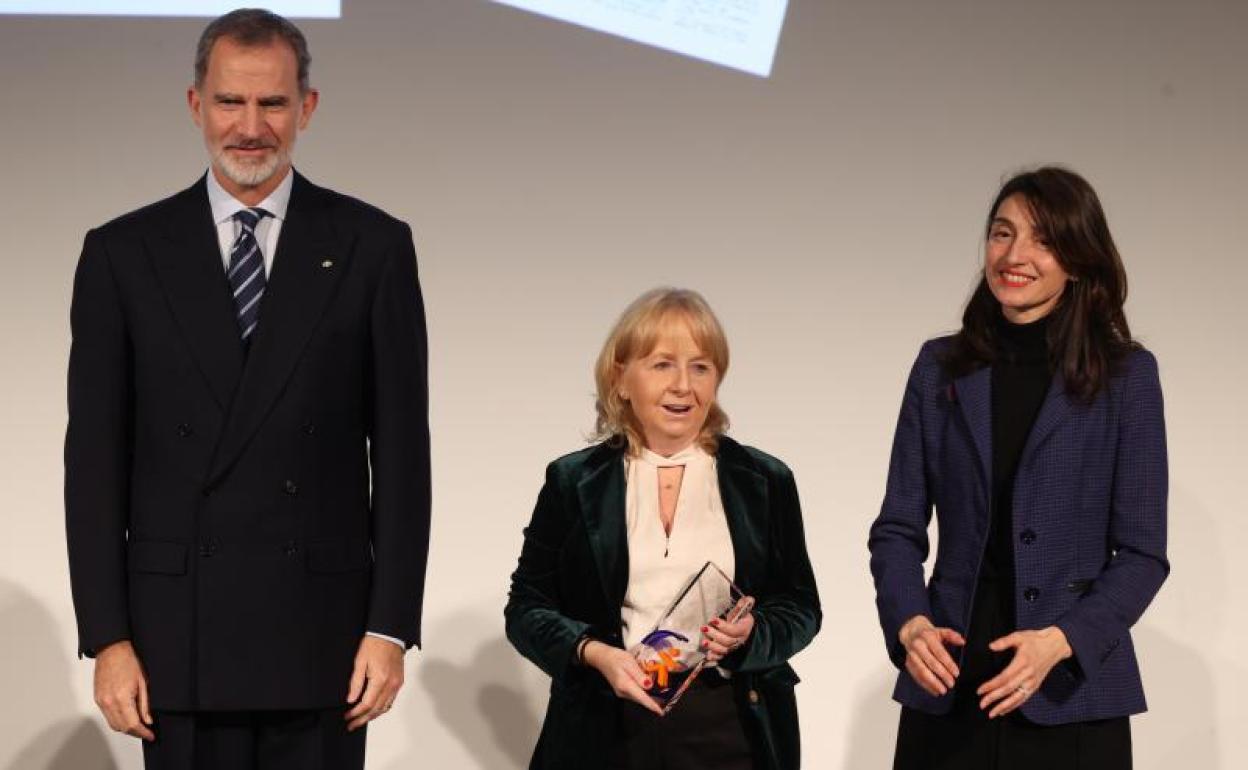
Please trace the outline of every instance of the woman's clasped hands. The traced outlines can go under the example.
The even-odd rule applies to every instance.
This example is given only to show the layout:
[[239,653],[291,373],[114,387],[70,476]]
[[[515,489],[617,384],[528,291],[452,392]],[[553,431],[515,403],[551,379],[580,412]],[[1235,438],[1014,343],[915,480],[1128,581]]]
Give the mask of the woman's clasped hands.
[[[989,719],[1003,716],[1018,708],[1038,689],[1054,666],[1074,654],[1060,628],[1053,626],[1044,629],[1017,631],[992,641],[988,647],[995,652],[1014,651],[1011,661],[999,674],[979,685],[975,693],[980,697],[979,708],[988,711]],[[927,617],[920,615],[910,619],[900,629],[899,638],[906,651],[905,667],[916,683],[933,696],[943,696],[952,688],[960,672],[948,650],[949,646],[964,646],[966,642],[963,636],[953,629],[935,626]]]
[[924,615],[916,615],[905,623],[899,631],[899,639],[906,651],[905,668],[917,684],[933,696],[943,696],[952,688],[959,673],[958,667],[946,646],[962,646],[966,643],[961,634],[950,628],[937,627]]

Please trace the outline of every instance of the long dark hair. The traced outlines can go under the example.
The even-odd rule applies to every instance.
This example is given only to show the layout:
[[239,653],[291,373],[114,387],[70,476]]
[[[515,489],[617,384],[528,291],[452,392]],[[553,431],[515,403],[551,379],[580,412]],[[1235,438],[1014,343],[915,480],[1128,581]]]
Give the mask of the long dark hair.
[[[985,239],[1000,205],[1013,195],[1022,196],[1039,233],[1050,245],[1057,260],[1071,279],[1051,313],[1048,328],[1048,350],[1052,368],[1063,375],[1068,395],[1090,401],[1105,385],[1116,364],[1138,344],[1133,341],[1123,309],[1127,294],[1127,276],[1097,195],[1087,181],[1069,169],[1047,166],[1014,175],[1003,184],[988,212]],[[995,327],[1002,310],[982,275],[963,312],[962,325],[944,361],[948,370],[955,378],[991,364],[996,357]]]

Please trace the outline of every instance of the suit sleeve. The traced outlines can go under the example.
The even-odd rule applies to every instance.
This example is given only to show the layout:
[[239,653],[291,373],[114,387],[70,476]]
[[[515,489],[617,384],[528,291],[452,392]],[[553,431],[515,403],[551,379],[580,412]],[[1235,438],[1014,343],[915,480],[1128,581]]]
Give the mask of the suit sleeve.
[[929,348],[925,346],[913,365],[906,387],[893,441],[885,495],[880,513],[870,528],[869,538],[870,566],[875,583],[877,608],[890,659],[900,668],[905,663],[905,650],[898,637],[899,630],[906,621],[917,615],[931,617],[931,609],[924,581],[923,565],[929,553],[928,527],[932,506],[927,483],[923,433],[923,371],[931,364]]
[[1150,603],[1168,575],[1170,566],[1166,556],[1168,469],[1162,395],[1156,361],[1150,352],[1138,351],[1126,376],[1123,389],[1109,523],[1109,543],[1113,556],[1087,592],[1056,624],[1067,637],[1080,671],[1087,680],[1096,679],[1103,663]]
[[133,401],[132,356],[122,305],[102,235],[97,231],[88,232],[75,276],[70,316],[72,339],[67,381],[68,421],[64,452],[65,473],[64,482],[66,529],[71,585],[79,636],[79,655],[93,657],[96,651],[110,643],[130,637],[126,566],[126,546],[132,447]]
[[590,630],[589,624],[568,617],[560,611],[558,558],[571,530],[570,516],[562,497],[556,466],[552,464],[547,468],[546,481],[538,497],[530,523],[524,530],[524,541],[516,570],[512,574],[508,601],[504,611],[507,637],[519,653],[535,664],[556,681],[561,681],[568,673],[577,641]]
[[809,644],[821,627],[822,613],[815,578],[806,547],[799,497],[794,477],[786,467],[772,482],[770,521],[772,530],[769,574],[765,590],[761,591],[754,611],[755,627],[746,646],[724,659],[725,669],[745,672],[765,670],[782,664]]
[[409,647],[421,644],[421,620],[431,520],[431,481],[427,367],[427,341],[424,310],[410,228],[402,224],[378,283],[371,314],[372,358],[371,426],[369,447],[372,478],[372,544],[374,557],[373,578],[367,624],[368,631],[404,640]]

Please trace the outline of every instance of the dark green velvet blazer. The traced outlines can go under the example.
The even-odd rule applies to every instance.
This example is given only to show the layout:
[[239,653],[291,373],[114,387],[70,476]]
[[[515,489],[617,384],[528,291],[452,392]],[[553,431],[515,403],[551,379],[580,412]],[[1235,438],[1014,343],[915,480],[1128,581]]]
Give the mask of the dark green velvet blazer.
[[[625,511],[626,480],[623,448],[602,444],[563,457],[550,464],[529,525],[505,609],[507,637],[519,652],[552,677],[551,694],[543,728],[529,767],[534,769],[585,770],[601,767],[617,739],[618,700],[598,671],[574,663],[574,646],[582,634],[622,647],[621,609],[629,574]],[[755,627],[748,643],[722,662],[734,675],[732,681],[744,727],[760,770],[790,770],[800,767],[800,747],[794,687],[799,679],[786,661],[810,642],[821,626],[821,607],[806,547],[796,485],[789,469],[780,460],[722,436],[716,454],[720,492],[735,552],[735,584],[756,598]]]

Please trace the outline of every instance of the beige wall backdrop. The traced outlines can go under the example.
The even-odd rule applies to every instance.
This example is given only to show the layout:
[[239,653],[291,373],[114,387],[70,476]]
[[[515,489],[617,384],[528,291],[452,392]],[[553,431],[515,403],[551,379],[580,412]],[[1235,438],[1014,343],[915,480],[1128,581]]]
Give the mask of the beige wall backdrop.
[[[297,164],[313,180],[371,201],[414,225],[429,316],[436,514],[426,605],[426,650],[408,656],[409,682],[395,711],[371,728],[369,768],[519,768],[526,764],[545,702],[546,679],[505,643],[500,610],[546,461],[582,445],[592,417],[590,364],[611,320],[635,294],[660,283],[703,290],[726,324],[735,358],[722,392],[737,438],[783,457],[796,471],[826,616],[822,635],[796,660],[807,768],[887,768],[897,716],[867,568],[866,533],[882,495],[889,445],[906,372],[922,339],[954,328],[978,264],[981,219],[1002,175],[1035,162],[1061,161],[1086,174],[1102,195],[1131,279],[1130,322],[1161,362],[1171,446],[1171,578],[1136,630],[1151,712],[1134,720],[1137,768],[1233,768],[1247,751],[1248,669],[1243,659],[1248,583],[1232,564],[1248,537],[1244,316],[1248,210],[1248,5],[1240,0],[946,0],[792,0],[772,78],[759,79],[477,0],[347,1],[343,20],[306,22],[322,106],[298,145]],[[0,22],[0,227],[3,442],[0,448],[0,769],[138,769],[136,742],[107,733],[91,702],[91,664],[77,661],[63,540],[61,448],[71,275],[86,229],[193,182],[207,162],[183,101],[200,20],[3,18]]]

